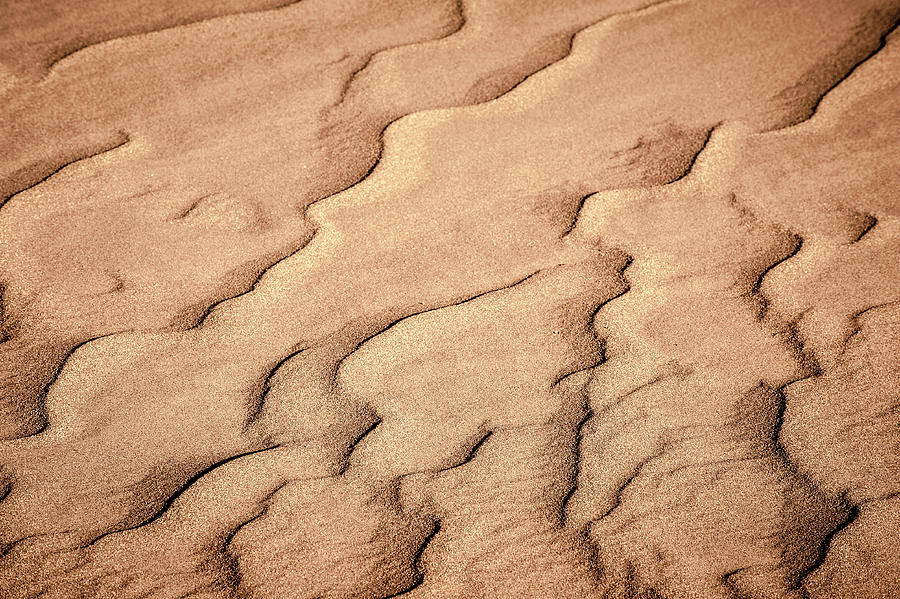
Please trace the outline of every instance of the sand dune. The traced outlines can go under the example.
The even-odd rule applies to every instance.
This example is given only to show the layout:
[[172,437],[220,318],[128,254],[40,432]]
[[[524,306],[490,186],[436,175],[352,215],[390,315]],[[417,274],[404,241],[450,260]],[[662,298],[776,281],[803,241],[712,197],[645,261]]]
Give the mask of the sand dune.
[[900,45],[900,2],[649,0],[351,0],[68,3],[0,2],[0,384],[0,597],[730,598],[900,597],[900,360]]

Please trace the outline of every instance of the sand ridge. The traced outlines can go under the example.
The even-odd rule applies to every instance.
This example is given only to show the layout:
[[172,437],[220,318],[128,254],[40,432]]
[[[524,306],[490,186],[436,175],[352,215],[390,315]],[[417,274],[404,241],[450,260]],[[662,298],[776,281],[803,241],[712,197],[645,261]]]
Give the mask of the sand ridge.
[[[2,30],[0,130],[9,141],[0,166],[0,275],[3,337],[0,343],[0,595],[14,597],[884,597],[898,593],[898,317],[898,55],[896,3],[640,1],[572,2],[306,0],[298,3],[226,3],[119,13],[97,0],[81,15],[44,3],[14,7],[15,24]],[[92,10],[108,15],[105,25],[91,22]]]

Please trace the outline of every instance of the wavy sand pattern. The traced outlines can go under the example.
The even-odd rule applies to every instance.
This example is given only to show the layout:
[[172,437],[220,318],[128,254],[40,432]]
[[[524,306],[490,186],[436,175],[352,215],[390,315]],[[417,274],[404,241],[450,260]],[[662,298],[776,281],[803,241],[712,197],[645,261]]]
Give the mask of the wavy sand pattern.
[[176,1],[0,2],[0,594],[11,598],[645,598],[887,598],[900,596],[900,43],[898,1],[576,0],[237,0]]

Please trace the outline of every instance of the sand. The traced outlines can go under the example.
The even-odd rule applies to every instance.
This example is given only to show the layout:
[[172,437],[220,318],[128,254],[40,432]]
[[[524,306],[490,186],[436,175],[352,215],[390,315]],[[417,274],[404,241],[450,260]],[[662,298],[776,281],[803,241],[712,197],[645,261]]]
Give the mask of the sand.
[[0,10],[0,596],[68,598],[695,598],[884,599],[900,596],[900,82],[900,2],[681,0],[242,0],[183,2],[4,0]]

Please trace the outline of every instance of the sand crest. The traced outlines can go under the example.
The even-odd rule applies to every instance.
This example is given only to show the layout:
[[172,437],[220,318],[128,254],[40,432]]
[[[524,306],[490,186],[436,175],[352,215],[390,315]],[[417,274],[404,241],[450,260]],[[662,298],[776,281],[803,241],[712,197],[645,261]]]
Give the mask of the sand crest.
[[681,0],[354,0],[154,2],[0,2],[0,525],[0,596],[14,598],[482,598],[571,599],[886,598],[900,595],[900,107],[900,2]]

